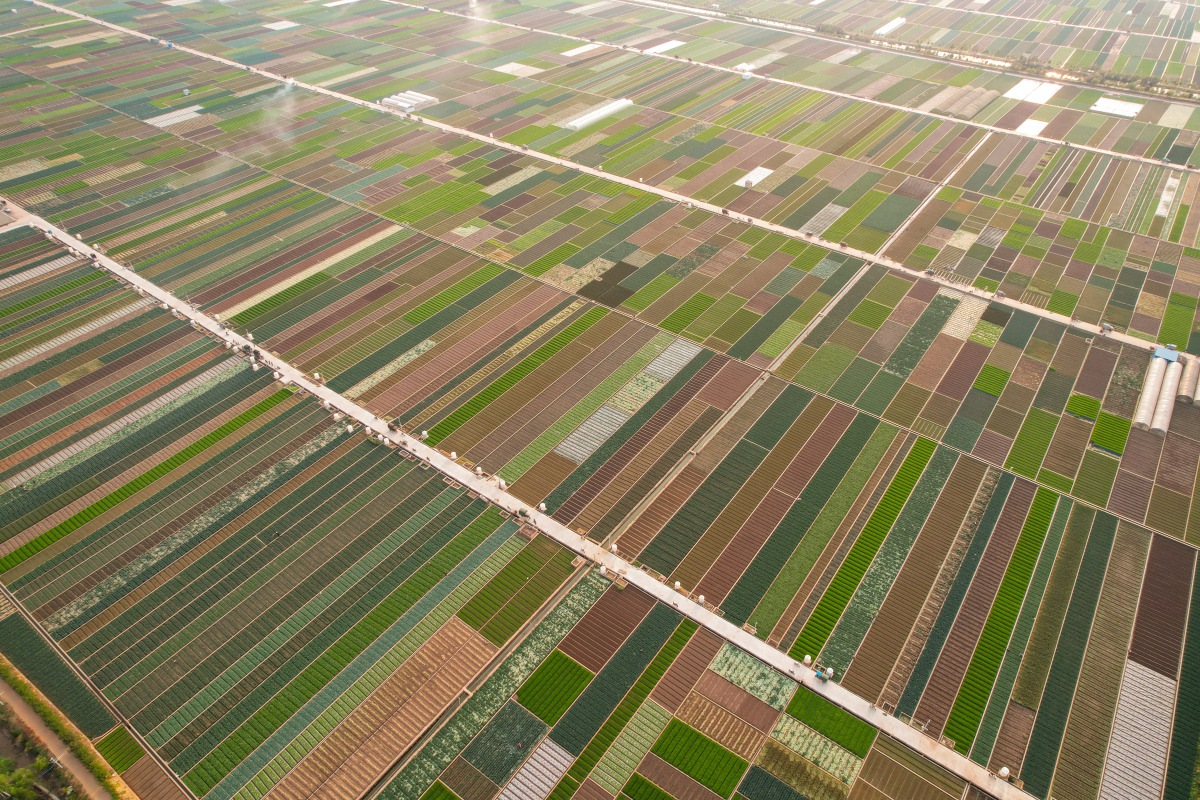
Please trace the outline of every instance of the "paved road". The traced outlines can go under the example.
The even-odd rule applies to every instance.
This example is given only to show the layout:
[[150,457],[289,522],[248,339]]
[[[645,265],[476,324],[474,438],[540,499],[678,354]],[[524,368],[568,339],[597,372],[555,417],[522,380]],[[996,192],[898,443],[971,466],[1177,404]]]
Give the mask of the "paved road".
[[0,699],[11,708],[16,714],[42,741],[48,751],[75,777],[92,800],[111,800],[111,796],[67,746],[46,724],[41,718],[20,696],[16,691],[4,681],[0,681]]

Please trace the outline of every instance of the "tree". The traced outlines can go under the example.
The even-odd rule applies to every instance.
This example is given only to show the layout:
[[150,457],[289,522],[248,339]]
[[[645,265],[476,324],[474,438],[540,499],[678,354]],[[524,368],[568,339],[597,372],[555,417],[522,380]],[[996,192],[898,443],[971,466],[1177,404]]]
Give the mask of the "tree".
[[36,776],[34,772],[27,768],[16,768],[15,763],[10,759],[0,759],[0,792],[6,793],[14,800],[36,800],[39,796],[34,784]]

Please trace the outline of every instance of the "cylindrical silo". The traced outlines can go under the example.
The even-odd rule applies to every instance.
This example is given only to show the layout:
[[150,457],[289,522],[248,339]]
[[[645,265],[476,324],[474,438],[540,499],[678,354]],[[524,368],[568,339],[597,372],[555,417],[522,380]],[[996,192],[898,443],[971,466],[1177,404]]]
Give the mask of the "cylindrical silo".
[[1151,362],[1145,378],[1143,389],[1133,419],[1134,426],[1145,431],[1150,427],[1165,373],[1167,363],[1165,359],[1156,356]]
[[1158,401],[1156,405],[1150,428],[1151,432],[1164,437],[1168,430],[1174,407],[1178,388],[1183,369],[1182,365],[1177,361],[1172,361],[1166,368]]
[[1177,395],[1177,401],[1190,404],[1194,403],[1197,386],[1200,381],[1200,357],[1191,357],[1186,360]]

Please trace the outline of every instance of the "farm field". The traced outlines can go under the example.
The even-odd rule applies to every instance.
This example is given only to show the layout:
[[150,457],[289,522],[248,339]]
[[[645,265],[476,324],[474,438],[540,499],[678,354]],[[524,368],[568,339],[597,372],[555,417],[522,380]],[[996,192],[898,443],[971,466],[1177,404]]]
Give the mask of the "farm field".
[[1144,525],[1197,544],[1196,521],[1191,519],[1200,443],[1195,406],[1179,405],[1165,439],[1130,425],[1150,353],[1141,348],[1101,337],[1081,337],[1075,329],[993,302],[873,267],[840,301],[834,303],[779,368],[778,374],[892,423]]
[[[361,793],[391,762],[387,753],[413,740],[574,572],[573,555],[547,540],[516,535],[519,525],[439,473],[336,423],[317,401],[299,395],[79,259],[49,250],[44,238],[27,227],[0,234],[5,253],[3,382],[4,520],[0,581],[193,793],[210,797],[311,791],[321,785]],[[149,796],[184,796],[181,788],[140,775],[141,748],[113,718],[80,684],[74,700],[62,703],[118,771]],[[26,626],[4,637],[3,652],[40,683],[39,657],[58,660],[21,615],[9,615],[0,625]]]
[[[1111,60],[1105,71],[1183,75],[1193,68],[1190,6],[1060,5],[1070,22],[1018,1],[784,5],[761,0],[705,18],[668,2],[440,4],[427,8],[383,0],[64,4],[107,25],[28,3],[0,12],[0,195],[20,208],[0,218],[0,653],[67,715],[132,791],[148,800],[497,800],[850,800],[989,797],[986,774],[1010,769],[1016,798],[1185,798],[1200,785],[1200,563],[1200,406],[1177,403],[1164,436],[1131,424],[1156,345],[1200,357],[1196,106],[1182,101],[1044,82],[887,48],[906,41],[1081,63],[1090,47]],[[34,226],[49,221],[149,280],[139,292]],[[396,449],[320,400],[334,391],[428,448]],[[203,333],[201,313],[250,340],[242,348]],[[840,686],[828,692],[798,664],[808,656]],[[947,770],[902,743],[922,734]],[[299,389],[291,365],[325,388]],[[885,42],[837,39],[835,26]],[[1141,45],[1152,68],[1128,60]],[[182,301],[173,313],[154,287]]]
[[[1088,69],[1186,83],[1194,78],[1194,32],[1197,18],[1193,9],[1168,3],[1136,4],[1123,2],[1034,4],[1017,0],[987,4],[983,9],[965,0],[923,8],[921,3],[880,0],[864,4],[837,0],[825,3],[792,5],[770,0],[758,0],[737,7],[738,17],[805,26],[819,27],[828,32],[846,32],[868,39],[883,39],[898,43],[922,44],[966,54],[1016,62],[1023,60],[1053,68],[1084,71]],[[699,9],[701,4],[685,2],[673,5]]]
[[[949,122],[789,88],[745,82],[727,73],[602,47],[573,67],[555,53],[576,40],[550,36],[533,60],[546,68],[514,63],[517,75],[475,65],[467,53],[435,65],[420,59],[410,79],[381,82],[380,67],[401,68],[424,51],[440,51],[448,16],[382,7],[382,19],[404,14],[406,49],[380,42],[377,57],[324,55],[363,38],[361,32],[344,33],[334,12],[297,17],[322,29],[266,30],[287,8],[225,20],[221,40],[148,26],[147,32],[181,36],[194,46],[375,100],[415,84],[443,101],[422,111],[440,120],[632,177],[869,252],[879,251],[916,269],[933,268],[946,277],[991,289],[1001,286],[1036,305],[1145,336],[1167,336],[1164,297],[1197,294],[1200,218],[1190,215],[1200,185],[1186,172],[1024,137],[985,132]],[[476,191],[455,191],[465,210],[447,221],[446,210],[401,205],[404,221],[505,262],[519,246],[542,245],[532,263],[510,262],[575,292],[587,281],[590,247],[577,251],[572,228],[583,220],[534,217],[517,239],[497,229],[508,221],[468,207]],[[681,270],[660,263],[640,276],[620,276],[620,290],[592,289],[655,323],[671,312],[660,303]],[[1124,151],[1134,133],[1090,113],[1076,131],[1048,120],[1030,119],[1068,142]],[[636,104],[586,133],[556,127],[579,112],[627,94]],[[1192,149],[1164,129],[1134,153],[1171,159]],[[1114,265],[1124,259],[1154,280],[1153,286],[1116,291]],[[692,262],[673,232],[652,226],[664,255]],[[1000,108],[995,116],[1000,128],[1020,128],[1017,112]],[[438,184],[413,173],[414,194],[427,196]],[[248,29],[255,53],[225,43],[243,41],[227,31]],[[652,207],[643,212],[662,226],[678,224],[672,216]],[[771,241],[753,242],[751,256],[775,254]],[[770,170],[749,189],[739,181],[756,170]],[[195,136],[225,151],[231,137]],[[244,110],[222,128],[244,119],[251,124],[262,112]],[[551,267],[558,258],[576,268],[569,277]],[[725,111],[729,101],[762,114]],[[513,163],[515,177],[536,177]],[[263,49],[278,38],[276,59]],[[194,127],[191,117],[166,127]],[[431,43],[423,49],[411,41],[419,36]],[[324,46],[307,41],[315,32]],[[798,121],[811,112],[814,124]]]
[[[730,797],[759,798],[782,797],[847,797],[858,779],[885,766],[922,784],[945,785],[959,797],[965,785],[950,775],[922,767],[916,754],[728,643],[636,589],[581,583],[575,592],[600,594],[586,614],[559,609],[538,627],[518,652],[511,656],[418,757],[403,767],[381,796],[435,798],[472,797]],[[549,683],[561,688],[551,702],[545,699]]]

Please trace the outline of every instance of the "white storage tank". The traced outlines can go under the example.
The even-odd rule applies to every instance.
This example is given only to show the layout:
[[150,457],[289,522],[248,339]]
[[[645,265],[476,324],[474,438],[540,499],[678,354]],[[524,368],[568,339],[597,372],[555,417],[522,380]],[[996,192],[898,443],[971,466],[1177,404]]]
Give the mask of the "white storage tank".
[[1186,359],[1177,395],[1177,401],[1190,404],[1195,403],[1195,396],[1198,382],[1200,382],[1200,358],[1191,357]]
[[1145,378],[1143,389],[1133,417],[1133,426],[1143,430],[1149,429],[1163,382],[1167,364],[1166,358],[1154,357],[1151,362]]
[[1157,405],[1153,416],[1150,431],[1156,435],[1165,436],[1167,432],[1172,415],[1183,367],[1179,361],[1171,361],[1166,368]]

